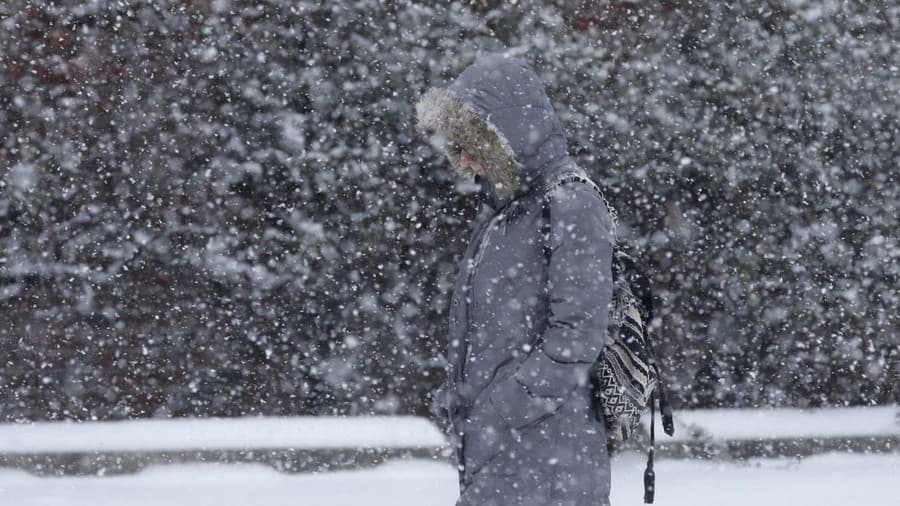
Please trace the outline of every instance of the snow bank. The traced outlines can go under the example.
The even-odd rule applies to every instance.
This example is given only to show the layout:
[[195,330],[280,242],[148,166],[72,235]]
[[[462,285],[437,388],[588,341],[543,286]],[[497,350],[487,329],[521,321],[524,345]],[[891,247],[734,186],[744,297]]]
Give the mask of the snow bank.
[[271,417],[148,419],[110,422],[46,422],[22,424],[0,424],[0,454],[68,453],[106,451],[139,451],[255,449],[348,449],[438,448],[446,444],[445,438],[436,426],[425,418],[405,416],[379,417]]
[[[379,417],[270,417],[147,419],[110,422],[46,422],[22,424],[0,424],[0,454],[21,454],[149,451],[273,449],[439,449],[448,443],[440,430],[426,418],[403,416]],[[730,409],[675,411],[676,433],[674,438],[660,435],[658,439],[662,444],[696,441],[754,441],[825,438],[900,438],[900,406],[881,406],[876,407],[828,408],[807,410],[795,409]],[[650,413],[641,419],[647,429]],[[661,425],[657,425],[657,434],[662,434]]]
[[[900,437],[900,406],[864,407],[805,409],[784,408],[774,409],[720,409],[675,411],[676,432],[674,437],[660,436],[659,440],[667,442],[687,441],[697,438],[726,441],[785,439],[832,438]],[[648,413],[641,419],[648,431],[650,417]],[[661,425],[657,419],[657,433],[662,434]]]

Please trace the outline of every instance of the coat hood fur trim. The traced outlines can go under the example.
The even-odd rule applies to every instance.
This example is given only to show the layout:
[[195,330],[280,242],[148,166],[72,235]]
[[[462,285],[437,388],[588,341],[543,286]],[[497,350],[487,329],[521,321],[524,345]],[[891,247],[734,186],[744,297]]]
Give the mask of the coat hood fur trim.
[[430,143],[447,157],[451,165],[457,173],[472,180],[474,176],[471,170],[462,166],[462,149],[465,148],[485,168],[485,175],[492,184],[495,193],[502,198],[512,195],[519,187],[519,176],[521,167],[509,142],[500,130],[471,106],[448,89],[433,87],[427,90],[416,105],[417,130],[428,138]]

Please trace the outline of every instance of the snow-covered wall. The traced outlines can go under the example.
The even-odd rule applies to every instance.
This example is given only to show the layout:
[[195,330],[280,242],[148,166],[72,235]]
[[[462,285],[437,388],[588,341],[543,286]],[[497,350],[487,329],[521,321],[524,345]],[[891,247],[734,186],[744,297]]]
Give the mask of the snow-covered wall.
[[394,416],[370,417],[323,417],[282,417],[190,418],[104,422],[49,422],[0,424],[0,454],[70,453],[148,451],[253,449],[348,449],[439,448],[446,445],[445,436],[425,418]]

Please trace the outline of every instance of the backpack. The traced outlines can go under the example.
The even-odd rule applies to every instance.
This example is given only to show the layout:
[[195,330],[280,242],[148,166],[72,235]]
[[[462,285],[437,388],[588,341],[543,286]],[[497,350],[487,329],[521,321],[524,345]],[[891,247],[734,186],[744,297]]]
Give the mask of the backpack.
[[[589,377],[593,396],[592,408],[595,418],[604,422],[610,442],[627,440],[639,425],[641,414],[649,403],[651,411],[649,456],[644,476],[645,493],[644,503],[652,503],[654,498],[655,478],[653,463],[655,440],[655,400],[659,401],[665,433],[671,436],[674,434],[673,414],[654,354],[648,327],[653,315],[652,296],[649,280],[638,268],[634,259],[614,234],[612,265],[613,287],[607,331],[607,343],[602,353],[591,367]],[[597,185],[584,175],[574,172],[567,172],[558,177],[543,189],[544,256],[548,266],[550,258],[550,217],[549,196],[554,187],[569,181],[579,181],[589,184],[598,192],[610,211],[614,230],[617,224],[617,215]]]

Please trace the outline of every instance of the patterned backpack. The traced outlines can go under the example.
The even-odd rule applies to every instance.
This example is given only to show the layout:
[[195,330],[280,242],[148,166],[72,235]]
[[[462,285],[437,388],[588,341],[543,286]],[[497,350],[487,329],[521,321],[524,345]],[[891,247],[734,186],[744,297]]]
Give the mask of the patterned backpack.
[[[652,318],[652,296],[649,280],[637,267],[634,258],[627,253],[625,245],[616,238],[614,242],[612,264],[613,286],[607,332],[607,342],[604,351],[591,368],[590,379],[592,387],[594,416],[605,423],[608,440],[623,441],[629,438],[639,425],[641,414],[649,404],[651,412],[649,457],[644,477],[645,490],[644,503],[652,503],[654,498],[655,478],[653,467],[653,459],[655,440],[655,402],[658,398],[665,432],[670,436],[675,433],[672,412],[655,358],[648,326]],[[609,210],[613,222],[614,238],[617,225],[617,215],[597,185],[585,176],[576,172],[566,172],[544,188],[543,213],[545,259],[549,265],[550,255],[550,223],[549,194],[557,186],[569,181],[580,181],[591,185],[600,195]]]

